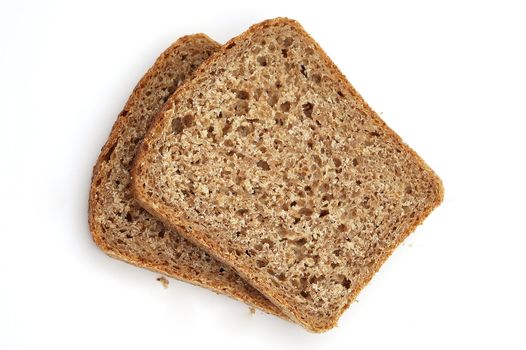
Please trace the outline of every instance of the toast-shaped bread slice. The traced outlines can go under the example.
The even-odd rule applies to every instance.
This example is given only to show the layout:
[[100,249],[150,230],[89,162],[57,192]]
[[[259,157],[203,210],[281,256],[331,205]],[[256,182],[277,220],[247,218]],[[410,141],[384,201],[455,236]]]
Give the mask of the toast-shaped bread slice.
[[231,266],[290,317],[312,331],[324,331],[336,325],[338,318],[392,252],[443,199],[443,188],[440,180],[424,161],[395,134],[366,103],[319,46],[296,21],[280,18],[257,24],[241,35],[231,40],[198,69],[195,79],[184,84],[169,100],[147,134],[137,155],[133,171],[133,191],[141,204],[170,226],[184,228],[180,233]]
[[274,314],[282,315],[279,310],[253,288],[242,280],[232,269],[217,261],[190,243],[175,232],[169,230],[139,206],[132,197],[129,172],[136,149],[147,129],[148,124],[166,100],[184,80],[188,78],[198,66],[221,46],[203,34],[182,37],[163,53],[137,85],[114,125],[108,140],[103,148],[94,169],[89,200],[89,225],[94,240],[101,249],[111,256],[139,266],[223,293]]

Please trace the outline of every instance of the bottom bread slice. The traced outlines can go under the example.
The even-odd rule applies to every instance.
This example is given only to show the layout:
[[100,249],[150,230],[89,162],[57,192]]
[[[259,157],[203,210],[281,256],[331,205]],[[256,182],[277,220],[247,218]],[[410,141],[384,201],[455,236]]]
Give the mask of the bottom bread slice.
[[94,168],[89,199],[89,225],[94,240],[99,247],[109,255],[135,265],[155,271],[234,297],[269,313],[284,317],[279,310],[256,290],[246,283],[229,267],[217,261],[172,230],[168,230],[157,220],[140,207],[133,198],[130,187],[130,168],[135,152],[151,121],[166,100],[184,80],[190,77],[195,69],[214,52],[219,48],[218,44],[203,34],[198,34],[180,38],[159,57],[153,66],[139,82],[114,125],[108,140],[104,146]]

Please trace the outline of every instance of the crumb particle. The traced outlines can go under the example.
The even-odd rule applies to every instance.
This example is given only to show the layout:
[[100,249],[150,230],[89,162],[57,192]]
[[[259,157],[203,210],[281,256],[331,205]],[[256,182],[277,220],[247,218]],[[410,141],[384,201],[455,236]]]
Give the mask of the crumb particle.
[[160,282],[165,289],[167,289],[169,285],[169,283],[168,279],[163,276],[159,277],[156,280]]
[[256,313],[256,309],[253,307],[249,307],[249,313],[250,315],[254,315]]

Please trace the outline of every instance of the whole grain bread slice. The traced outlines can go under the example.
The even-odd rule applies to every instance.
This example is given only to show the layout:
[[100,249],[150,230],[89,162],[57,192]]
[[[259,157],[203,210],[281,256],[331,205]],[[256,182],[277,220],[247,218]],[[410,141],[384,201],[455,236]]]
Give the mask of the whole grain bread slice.
[[313,39],[295,21],[279,18],[257,24],[241,35],[231,40],[198,69],[195,79],[184,84],[169,100],[147,134],[135,160],[132,185],[135,196],[144,207],[172,227],[182,227],[181,233],[234,268],[292,319],[313,331],[324,331],[336,325],[338,318],[392,252],[443,199],[443,188],[440,180],[424,161],[395,134],[366,103]]
[[173,230],[169,230],[139,206],[132,197],[129,172],[136,149],[147,129],[148,124],[166,100],[182,82],[189,78],[198,66],[221,46],[203,34],[182,37],[161,54],[153,66],[139,82],[114,125],[108,140],[105,144],[94,168],[89,199],[89,225],[94,240],[100,248],[109,255],[138,266],[143,267],[228,295],[273,314],[282,315],[280,311],[252,287],[246,283],[229,267],[217,261],[184,239]]

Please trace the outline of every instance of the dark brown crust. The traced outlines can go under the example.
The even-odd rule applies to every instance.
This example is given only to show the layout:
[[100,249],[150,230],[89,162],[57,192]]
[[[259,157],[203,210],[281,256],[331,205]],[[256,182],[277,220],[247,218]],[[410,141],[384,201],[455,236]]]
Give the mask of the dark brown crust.
[[[174,210],[161,203],[152,203],[152,199],[145,193],[141,189],[140,183],[142,163],[150,141],[156,133],[160,132],[164,119],[168,117],[167,111],[173,108],[176,98],[185,91],[193,88],[192,83],[185,83],[168,101],[163,111],[157,115],[136,155],[132,169],[132,190],[135,197],[142,206],[168,226],[179,230],[184,237],[201,247],[219,260],[234,267],[239,274],[275,304],[279,306],[286,315],[309,330],[315,332],[323,332],[335,326],[339,317],[351,303],[370,280],[374,274],[371,274],[363,284],[358,286],[348,300],[347,304],[336,317],[332,318],[321,326],[311,325],[293,312],[293,308],[284,300],[274,293],[272,287],[259,283],[245,267],[236,265],[235,261],[230,261],[227,256],[223,254],[207,236],[200,232],[194,230],[190,232],[185,229],[191,223],[178,221],[170,212]],[[363,111],[369,116],[393,138],[399,142],[402,147],[413,156],[420,166],[431,174],[436,193],[436,201],[428,203],[426,208],[400,237],[391,250],[373,268],[376,273],[396,248],[443,200],[444,190],[441,180],[423,160],[375,113],[347,80],[319,45],[304,30],[298,22],[287,18],[277,18],[262,22],[251,27],[245,32],[226,43],[221,50],[210,57],[196,72],[196,77],[206,70],[207,66],[220,59],[232,45],[239,41],[243,41],[253,33],[270,26],[277,26],[288,25],[293,27],[310,39],[334,74],[358,103]]]
[[134,89],[123,110],[119,115],[112,128],[111,132],[107,141],[103,147],[94,167],[91,183],[89,199],[88,220],[91,233],[94,241],[107,255],[122,260],[131,264],[173,277],[229,296],[256,307],[264,311],[278,316],[284,318],[283,314],[272,304],[260,296],[246,294],[240,290],[236,290],[223,285],[216,284],[212,281],[205,281],[202,275],[200,281],[193,275],[180,270],[171,269],[170,266],[158,265],[151,261],[121,254],[103,241],[101,229],[97,224],[95,218],[96,195],[98,183],[105,174],[101,170],[103,162],[111,152],[118,140],[123,129],[126,128],[126,120],[125,116],[128,110],[137,102],[141,91],[154,76],[172,52],[182,45],[198,38],[205,38],[213,43],[214,41],[204,34],[195,34],[180,38],[161,54],[154,64],[142,78]]

